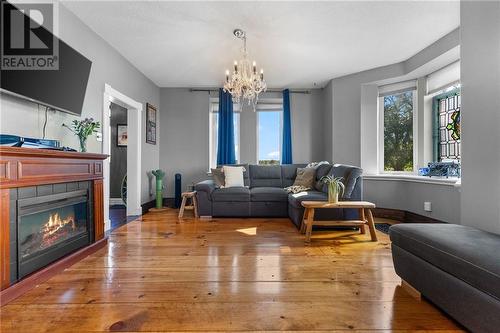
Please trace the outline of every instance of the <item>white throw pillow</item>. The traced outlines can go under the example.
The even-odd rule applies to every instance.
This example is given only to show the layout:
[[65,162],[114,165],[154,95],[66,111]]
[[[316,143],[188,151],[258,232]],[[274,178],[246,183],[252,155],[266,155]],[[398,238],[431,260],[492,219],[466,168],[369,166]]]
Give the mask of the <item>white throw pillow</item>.
[[223,166],[223,171],[225,179],[225,183],[224,188],[235,187],[244,187],[244,180],[243,173],[246,169],[242,166]]

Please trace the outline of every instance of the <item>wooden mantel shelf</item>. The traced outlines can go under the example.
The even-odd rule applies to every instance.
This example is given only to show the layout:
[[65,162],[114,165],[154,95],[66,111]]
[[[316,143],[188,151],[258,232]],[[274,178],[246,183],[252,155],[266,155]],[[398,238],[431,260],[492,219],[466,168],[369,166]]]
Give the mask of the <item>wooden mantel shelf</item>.
[[103,168],[102,161],[109,156],[102,154],[73,152],[42,149],[15,147],[10,147],[0,146],[0,189],[30,186],[75,181],[103,179]]
[[0,155],[23,156],[38,156],[60,158],[90,159],[99,159],[103,160],[107,158],[108,155],[96,153],[65,151],[46,149],[27,148],[19,147],[0,146]]

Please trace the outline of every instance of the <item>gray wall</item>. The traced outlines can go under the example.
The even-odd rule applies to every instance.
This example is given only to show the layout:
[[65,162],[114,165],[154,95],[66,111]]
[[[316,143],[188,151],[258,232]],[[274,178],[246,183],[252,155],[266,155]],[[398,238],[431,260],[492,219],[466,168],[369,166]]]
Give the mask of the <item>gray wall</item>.
[[111,130],[111,149],[110,170],[113,170],[110,173],[110,198],[121,198],[121,187],[122,181],[127,172],[127,146],[117,146],[117,124],[127,124],[127,109],[112,102],[110,106],[111,114],[110,122]]
[[[404,210],[450,223],[460,223],[460,194],[459,189],[450,184],[436,184],[397,180],[378,180],[364,179],[364,199],[374,202],[377,207]],[[427,212],[423,210],[423,205],[426,200],[432,203],[432,212]]]
[[362,72],[339,78],[333,79],[330,86],[332,91],[333,100],[332,109],[327,111],[331,112],[333,125],[332,151],[333,153],[332,160],[337,163],[360,165],[361,161],[361,91],[362,85],[371,82],[401,76],[405,74],[404,67],[402,63],[391,65],[378,68]]
[[[207,178],[209,151],[208,133],[209,129],[208,116],[210,95],[206,92],[191,92],[187,89],[179,88],[161,88],[161,114],[162,132],[160,158],[160,168],[166,171],[166,186],[165,193],[166,197],[172,197],[174,192],[174,173],[181,173],[183,177],[183,189],[190,184]],[[324,159],[323,118],[323,92],[319,89],[313,89],[311,94],[291,94],[292,131],[293,153],[294,163],[306,162]],[[240,139],[241,153],[240,160],[245,163],[256,163],[256,114],[249,110],[244,110],[241,116],[241,128]],[[281,98],[281,93],[266,93],[261,98]],[[211,97],[218,97],[213,92]]]
[[[402,62],[349,75],[331,80],[326,89],[325,95],[331,94],[331,107],[325,106],[326,111],[325,118],[331,117],[332,124],[325,122],[325,126],[332,126],[324,131],[332,133],[332,159],[334,163],[342,163],[360,165],[366,169],[365,173],[374,174],[378,172],[377,159],[377,129],[378,87],[372,83],[405,77],[415,70],[421,70],[431,62],[459,46],[459,31],[455,30],[412,57]],[[364,181],[364,199],[375,202],[381,207],[405,210],[445,221],[460,223],[460,193],[458,189],[449,185],[441,185],[394,180],[379,179]],[[433,212],[429,213],[422,210],[424,201],[432,202]],[[330,97],[325,99],[330,104]]]
[[329,122],[325,122],[325,133],[332,132],[332,160],[336,163],[342,163],[360,165],[361,159],[361,121],[362,85],[379,81],[402,77],[430,63],[434,60],[450,52],[460,44],[459,35],[459,29],[457,28],[429,46],[408,59],[398,63],[386,66],[380,67],[333,79],[325,88],[325,96],[331,94],[332,98],[327,97],[325,105],[325,119],[332,118],[331,127]]
[[500,2],[477,2],[461,1],[461,48],[462,114],[462,176],[461,218],[463,224],[500,234],[500,93]]
[[[115,89],[135,100],[144,104],[144,111],[146,101],[159,107],[159,88],[139,71],[113,48],[61,4],[59,8],[59,24],[60,38],[92,61],[92,67],[83,106],[82,118],[91,117],[100,121],[102,116],[104,85],[109,84]],[[2,95],[1,101],[0,132],[35,137],[41,137],[43,121],[43,112],[37,112],[37,104]],[[46,138],[59,139],[63,145],[78,148],[78,141],[68,130],[61,127],[62,122],[68,123],[77,117],[59,112],[50,112]],[[148,177],[146,171],[158,167],[159,145],[145,144],[145,138],[142,138],[142,166],[141,195],[142,203],[151,200]],[[89,139],[88,148],[89,152],[102,152],[101,142],[96,141],[94,137]],[[145,112],[142,120],[145,124]],[[18,122],[23,119],[22,126]]]

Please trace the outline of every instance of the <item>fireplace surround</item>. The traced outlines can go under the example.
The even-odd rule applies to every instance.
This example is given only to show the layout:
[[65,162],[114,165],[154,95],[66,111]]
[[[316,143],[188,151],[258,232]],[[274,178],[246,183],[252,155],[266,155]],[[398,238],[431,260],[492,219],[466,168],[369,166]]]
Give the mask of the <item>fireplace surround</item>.
[[0,305],[5,304],[69,266],[107,244],[104,230],[103,179],[103,161],[108,155],[0,146]]

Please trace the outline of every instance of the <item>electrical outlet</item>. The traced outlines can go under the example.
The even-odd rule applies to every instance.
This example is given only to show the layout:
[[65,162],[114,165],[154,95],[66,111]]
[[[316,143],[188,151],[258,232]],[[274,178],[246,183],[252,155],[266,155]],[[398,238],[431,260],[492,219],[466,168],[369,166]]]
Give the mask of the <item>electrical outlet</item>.
[[101,142],[103,141],[103,137],[101,132],[97,132],[96,135],[96,141]]
[[431,202],[424,202],[424,211],[431,212],[432,210],[432,206]]

